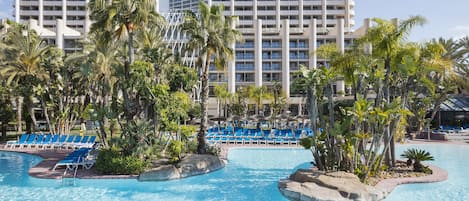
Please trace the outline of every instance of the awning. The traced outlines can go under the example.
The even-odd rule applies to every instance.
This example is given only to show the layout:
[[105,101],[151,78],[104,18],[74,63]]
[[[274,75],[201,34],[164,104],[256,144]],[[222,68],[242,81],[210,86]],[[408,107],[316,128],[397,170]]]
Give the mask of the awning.
[[469,96],[464,96],[466,97],[452,97],[443,102],[440,106],[440,111],[447,112],[469,112]]

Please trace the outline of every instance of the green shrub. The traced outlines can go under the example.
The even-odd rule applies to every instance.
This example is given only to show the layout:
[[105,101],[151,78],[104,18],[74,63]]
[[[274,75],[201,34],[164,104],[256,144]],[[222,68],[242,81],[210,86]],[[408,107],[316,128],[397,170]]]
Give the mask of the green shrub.
[[401,154],[401,158],[402,157],[409,159],[413,161],[413,165],[414,171],[419,172],[423,172],[429,174],[433,173],[432,172],[428,167],[421,164],[422,161],[430,161],[434,160],[433,156],[428,152],[424,150],[418,150],[413,148],[405,151]]
[[207,154],[210,154],[216,156],[220,156],[221,152],[221,148],[219,146],[215,145],[207,145],[206,150],[207,150]]
[[197,141],[191,140],[186,143],[186,144],[188,148],[187,149],[188,153],[197,153]]
[[182,141],[176,140],[171,140],[169,146],[168,152],[170,156],[170,160],[173,162],[177,162],[180,161],[181,157],[181,155],[185,150],[185,145]]
[[115,174],[119,175],[124,174],[138,174],[142,173],[147,165],[145,161],[136,157],[128,156],[123,156],[118,150],[114,149],[103,149],[99,151],[96,163],[96,170],[101,174],[110,174],[114,175]]

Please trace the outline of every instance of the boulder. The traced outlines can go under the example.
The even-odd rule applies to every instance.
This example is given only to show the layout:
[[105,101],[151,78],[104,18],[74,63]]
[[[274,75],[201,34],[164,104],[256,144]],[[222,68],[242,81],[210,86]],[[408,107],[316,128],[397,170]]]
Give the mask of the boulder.
[[204,174],[215,171],[224,167],[225,163],[221,159],[216,156],[210,155],[197,155],[189,155],[183,158],[178,164],[172,165],[164,165],[161,163],[155,163],[159,165],[157,167],[143,173],[139,177],[139,181],[162,181],[167,180],[178,179],[196,175]]
[[225,165],[222,160],[216,156],[210,155],[189,155],[184,158],[177,166],[179,167],[178,169],[182,178],[197,175],[204,174],[223,168]]
[[315,201],[338,200],[351,200],[372,201],[384,199],[386,193],[379,190],[374,187],[363,184],[356,175],[345,172],[331,172],[327,173],[319,171],[307,170],[298,170],[287,179],[279,182],[279,188],[282,194],[291,200],[308,200]]
[[154,168],[139,175],[139,181],[162,181],[181,178],[179,172],[175,166],[171,165],[163,165],[165,166],[161,166]]

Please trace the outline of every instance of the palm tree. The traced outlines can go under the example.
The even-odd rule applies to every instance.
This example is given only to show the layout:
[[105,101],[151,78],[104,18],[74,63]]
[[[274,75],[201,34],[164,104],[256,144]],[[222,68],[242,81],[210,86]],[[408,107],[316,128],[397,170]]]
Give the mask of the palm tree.
[[[384,98],[386,104],[391,102],[390,91],[391,74],[393,70],[391,64],[392,60],[396,55],[403,41],[410,33],[413,28],[418,25],[422,25],[426,22],[425,18],[418,16],[413,16],[398,24],[394,22],[376,18],[372,20],[378,25],[370,29],[365,36],[365,41],[370,42],[373,46],[373,55],[381,59],[384,63],[385,75],[383,86],[383,98],[379,92],[377,95],[377,100]],[[385,155],[387,165],[394,166],[395,164],[394,141],[393,136],[390,132],[390,128],[388,125],[385,130],[385,144],[390,143],[391,151],[387,152],[387,146],[385,146],[386,156]]]
[[[86,79],[82,81],[87,83],[91,102],[95,111],[99,114],[97,122],[100,129],[98,133],[103,142],[104,145],[107,146],[107,133],[106,129],[109,125],[108,124],[110,116],[116,116],[110,112],[106,114],[102,112],[106,110],[110,111],[111,101],[111,96],[115,95],[116,91],[116,84],[118,80],[116,76],[116,67],[123,65],[116,58],[118,52],[116,43],[112,43],[111,41],[101,40],[97,38],[95,33],[89,38],[87,43],[85,43],[85,53],[71,55],[67,58],[70,62],[77,61],[85,61],[82,67],[83,68],[72,76],[76,79]],[[112,138],[114,129],[110,128],[111,133],[110,134]]]
[[440,37],[440,38],[431,40],[434,43],[438,43],[442,45],[444,47],[445,51],[442,55],[443,59],[449,60],[453,62],[453,66],[455,70],[463,68],[468,65],[467,64],[467,55],[469,52],[469,48],[464,48],[464,38],[459,41],[455,41],[455,40],[451,38],[446,40],[446,39]]
[[[33,111],[34,105],[32,88],[42,82],[49,79],[49,73],[42,64],[43,59],[45,58],[49,48],[44,42],[33,30],[25,29],[19,25],[15,25],[9,29],[5,40],[7,47],[2,50],[5,58],[3,67],[0,71],[1,74],[5,76],[7,84],[15,87],[18,92],[19,90],[19,95],[23,97],[26,102],[27,109],[33,122],[33,129],[38,125]],[[18,114],[20,111],[22,106],[21,101],[18,101],[17,108]],[[17,114],[18,122],[20,125],[21,121],[21,115]]]
[[469,37],[465,37],[456,42],[453,38],[449,39],[440,38],[431,40],[434,43],[438,43],[442,45],[446,51],[441,55],[443,59],[451,61],[453,69],[457,74],[458,76],[455,77],[455,81],[458,85],[458,88],[463,91],[465,90],[469,90],[469,78],[468,80],[469,74]]
[[223,85],[215,85],[214,88],[214,93],[218,103],[219,107],[218,112],[218,116],[221,117],[221,112],[223,109],[223,114],[226,118],[227,116],[227,103],[231,96],[231,95],[227,89],[227,87],[224,83]]
[[320,93],[321,89],[323,86],[323,73],[321,69],[312,69],[308,70],[305,66],[301,66],[300,71],[302,78],[295,81],[295,85],[299,88],[306,92],[307,106],[310,118],[311,124],[311,128],[314,132],[314,136],[310,139],[301,141],[302,146],[310,149],[316,162],[316,166],[321,170],[325,170],[326,167],[322,159],[321,151],[317,146],[317,136],[319,136],[319,130],[318,121],[319,115],[318,104],[318,100],[322,99],[322,93]]
[[[91,16],[95,21],[90,31],[97,33],[102,32],[98,36],[98,40],[111,41],[123,41],[127,48],[127,52],[126,59],[123,70],[124,82],[130,78],[130,65],[132,65],[134,61],[134,54],[135,50],[134,43],[134,36],[136,31],[142,29],[150,23],[158,24],[162,22],[162,18],[154,11],[155,1],[149,0],[114,0],[110,1],[106,0],[92,0],[89,5],[92,11]],[[122,93],[124,100],[124,115],[128,121],[134,118],[137,112],[135,110],[135,100],[131,100],[129,89],[123,88]],[[104,32],[102,30],[104,26]]]
[[194,50],[199,53],[196,63],[197,68],[199,68],[201,73],[201,111],[202,115],[200,129],[198,136],[198,153],[202,154],[206,152],[205,141],[205,136],[207,128],[207,109],[208,111],[207,104],[209,92],[209,69],[212,63],[212,59],[214,59],[214,65],[218,68],[223,68],[226,66],[227,60],[233,58],[234,50],[229,47],[240,38],[240,33],[234,29],[233,30],[234,17],[225,17],[223,14],[223,5],[209,7],[207,4],[202,1],[199,4],[199,15],[187,10],[182,28],[188,35],[190,39],[187,45],[189,49]]
[[[263,115],[264,114],[263,109],[263,101],[267,99],[268,100],[274,99],[273,98],[273,94],[269,92],[268,88],[265,86],[256,87],[254,86],[249,86],[248,88],[249,94],[249,98],[253,100],[256,104],[256,114],[259,115]],[[262,110],[262,114],[261,113]]]

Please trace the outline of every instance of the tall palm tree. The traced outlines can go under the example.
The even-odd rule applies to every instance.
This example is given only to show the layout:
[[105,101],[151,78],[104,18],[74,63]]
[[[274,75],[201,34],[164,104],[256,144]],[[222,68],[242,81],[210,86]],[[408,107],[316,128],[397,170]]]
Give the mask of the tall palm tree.
[[[134,40],[135,32],[142,29],[151,23],[157,24],[162,23],[163,19],[155,11],[155,0],[91,0],[89,6],[91,9],[91,17],[96,21],[91,28],[92,32],[100,33],[98,39],[101,40],[125,42],[124,43],[127,49],[127,53],[123,70],[124,82],[130,79],[130,65],[132,65],[134,61],[134,55],[135,49]],[[131,99],[129,89],[123,88],[122,93],[124,101],[124,115],[128,121],[134,118],[136,114],[134,100]]]
[[[396,55],[403,41],[410,33],[413,28],[418,25],[423,25],[427,20],[421,16],[413,16],[408,19],[404,20],[400,23],[396,24],[392,21],[388,21],[376,18],[372,20],[378,25],[370,29],[365,36],[365,41],[370,42],[373,46],[373,55],[381,59],[384,64],[385,72],[385,77],[383,85],[383,97],[381,97],[381,93],[376,94],[379,101],[384,97],[385,103],[391,103],[390,90],[391,75],[393,70],[391,64],[392,60]],[[393,135],[391,135],[389,126],[387,126],[385,130],[385,144],[390,143],[391,148],[391,152],[386,152],[386,159],[390,158],[390,160],[385,160],[387,164],[394,167],[395,163],[394,142]],[[384,146],[386,151],[388,146]]]
[[442,55],[443,58],[452,62],[452,66],[454,71],[459,75],[454,78],[460,90],[469,90],[469,49],[469,37],[465,37],[457,41],[451,38],[449,39],[440,38],[431,40],[432,42],[441,44],[446,51]]
[[[0,72],[0,73],[6,77],[7,84],[15,87],[26,102],[27,109],[33,122],[33,130],[37,125],[37,121],[34,114],[34,106],[32,88],[42,82],[49,79],[49,73],[42,64],[43,59],[45,58],[49,48],[41,38],[33,31],[19,25],[14,25],[9,30],[6,36],[5,41],[7,47],[3,49],[4,58],[4,64]],[[17,108],[18,113],[21,111],[22,101],[18,101]],[[21,124],[21,115],[18,115],[18,120]]]
[[214,92],[215,96],[218,100],[216,101],[219,103],[218,116],[221,117],[221,112],[223,109],[223,114],[226,118],[227,116],[227,108],[228,100],[231,98],[232,94],[230,93],[229,92],[226,85],[215,85],[214,88]]
[[[85,48],[84,53],[71,55],[66,59],[70,62],[77,61],[85,61],[82,66],[81,70],[72,76],[76,79],[85,79],[81,81],[87,83],[89,92],[90,100],[94,108],[100,115],[97,121],[99,125],[100,130],[98,133],[103,142],[104,145],[107,146],[107,133],[106,129],[109,125],[108,123],[109,116],[114,116],[107,112],[108,116],[104,115],[105,113],[99,111],[109,110],[111,103],[111,96],[116,95],[116,85],[117,81],[116,72],[116,67],[122,65],[120,61],[115,58],[118,53],[118,48],[117,44],[110,41],[100,40],[96,36],[100,34],[93,33],[85,44]],[[113,135],[113,130],[115,129],[110,128],[112,138]]]
[[198,153],[202,154],[206,152],[205,141],[205,136],[207,129],[207,116],[208,118],[207,110],[208,110],[207,106],[209,91],[209,81],[208,77],[209,73],[209,69],[212,64],[212,59],[214,60],[213,64],[218,68],[225,68],[228,59],[233,59],[234,50],[230,48],[231,44],[235,43],[241,36],[239,32],[233,29],[234,17],[225,17],[223,14],[223,5],[214,6],[210,7],[202,1],[199,2],[199,15],[187,10],[182,28],[188,35],[190,39],[187,45],[189,49],[194,50],[199,53],[196,63],[197,68],[199,68],[201,73],[201,115],[202,113],[200,129],[198,136]]
[[[264,115],[263,110],[263,101],[265,100],[269,100],[273,99],[273,95],[268,89],[266,86],[254,87],[256,86],[249,86],[248,88],[249,94],[249,98],[251,98],[256,104],[256,114],[258,115]],[[262,110],[262,114],[261,113]]]

